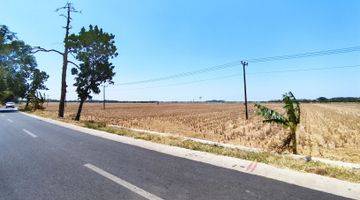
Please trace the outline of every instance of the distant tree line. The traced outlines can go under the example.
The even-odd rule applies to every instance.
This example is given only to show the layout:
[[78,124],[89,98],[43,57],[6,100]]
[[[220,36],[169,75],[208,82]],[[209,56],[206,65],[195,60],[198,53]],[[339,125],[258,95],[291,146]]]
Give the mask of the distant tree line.
[[[316,99],[300,99],[297,101],[304,103],[323,103],[340,102],[360,102],[360,97],[334,97],[332,98],[320,97]],[[271,100],[267,102],[282,102],[282,100]]]
[[[231,103],[244,103],[241,101],[236,101],[216,100],[195,101],[158,101],[154,100],[146,101],[130,101],[110,100],[106,100],[106,103],[147,103],[151,104],[170,103],[216,103],[214,104],[219,103],[219,104],[224,103],[230,104]],[[340,97],[328,98],[320,97],[316,99],[301,99],[297,100],[298,102],[305,103],[322,103],[341,102],[359,102],[360,104],[360,97]],[[250,101],[248,102],[255,103],[280,103],[284,101],[282,100],[270,100],[268,101]],[[94,99],[96,100],[92,99],[87,102],[90,103],[102,103],[103,101],[104,100]],[[66,102],[76,103],[80,101],[78,100],[67,100]],[[55,99],[50,99],[47,101],[52,102],[59,102],[59,100]]]
[[324,97],[320,97],[316,100],[319,102],[360,102],[360,97],[339,97],[329,98],[329,99]]

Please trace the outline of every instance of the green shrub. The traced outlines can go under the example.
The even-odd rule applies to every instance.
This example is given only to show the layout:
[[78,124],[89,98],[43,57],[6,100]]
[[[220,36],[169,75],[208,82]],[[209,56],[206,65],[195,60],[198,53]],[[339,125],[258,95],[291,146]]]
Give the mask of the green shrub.
[[103,128],[106,127],[106,123],[104,122],[98,122],[91,120],[89,121],[85,121],[84,123],[85,127],[95,129]]

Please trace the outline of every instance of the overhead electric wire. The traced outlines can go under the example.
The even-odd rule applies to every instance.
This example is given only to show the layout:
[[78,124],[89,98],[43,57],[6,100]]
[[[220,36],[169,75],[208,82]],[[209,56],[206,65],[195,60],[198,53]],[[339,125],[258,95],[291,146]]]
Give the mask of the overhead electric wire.
[[234,74],[225,76],[217,77],[206,79],[197,80],[193,81],[185,82],[170,84],[162,85],[158,86],[146,87],[137,88],[129,89],[127,90],[140,90],[147,89],[160,88],[164,87],[175,86],[191,84],[201,82],[209,81],[213,80],[217,80],[229,78],[241,76],[243,74]]
[[360,65],[348,65],[346,66],[328,67],[309,68],[299,69],[295,69],[281,70],[267,71],[259,72],[247,73],[247,75],[261,74],[276,73],[296,72],[316,71],[320,71],[334,69],[339,69],[352,68],[356,68],[360,67]]
[[[360,51],[360,46],[354,46],[352,47],[343,48],[337,49],[332,49],[328,50],[316,51],[302,53],[285,55],[268,57],[257,58],[249,59],[243,59],[249,63],[258,63],[276,61],[292,59],[304,58],[308,57],[323,56],[340,54],[349,53],[353,52]],[[162,77],[148,79],[136,81],[126,82],[120,83],[116,85],[131,85],[148,83],[152,82],[156,82],[173,79],[196,75],[196,74],[200,74],[219,70],[233,67],[241,65],[241,60],[236,61],[223,64],[205,68],[193,71],[184,72]]]
[[[268,71],[247,73],[247,75],[267,74],[279,73],[298,72],[318,71],[322,71],[334,69],[339,69],[356,68],[360,68],[360,63],[356,65],[337,66],[333,67],[324,67],[310,68],[298,69],[280,70]],[[149,89],[167,87],[185,85],[201,82],[216,80],[224,79],[229,78],[242,76],[244,74],[240,73],[237,73],[237,74],[215,77],[207,79],[196,80],[194,81],[183,82],[171,84],[162,85],[149,87],[145,87],[128,89],[129,90],[138,90]]]
[[336,49],[329,50],[317,51],[310,52],[295,54],[288,55],[276,56],[260,58],[256,58],[245,60],[246,61],[250,63],[257,63],[275,61],[284,60],[301,58],[308,57],[323,56],[340,54],[347,53],[355,52],[356,51],[360,51],[360,46],[353,46],[355,47],[351,47]]
[[151,82],[155,82],[172,79],[177,78],[185,77],[208,72],[212,71],[219,70],[232,67],[238,66],[240,63],[240,61],[236,61],[234,62],[228,63],[211,67],[207,68],[204,68],[199,70],[187,72],[184,72],[172,75],[156,78],[149,79],[138,81],[137,81],[122,83],[116,84],[119,85],[130,85],[146,83]]

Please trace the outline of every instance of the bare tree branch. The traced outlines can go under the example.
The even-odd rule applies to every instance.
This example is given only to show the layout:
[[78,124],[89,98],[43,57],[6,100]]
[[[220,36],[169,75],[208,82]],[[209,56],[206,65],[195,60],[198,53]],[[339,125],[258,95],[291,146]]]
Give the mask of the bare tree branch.
[[76,59],[76,56],[72,53],[75,53],[73,51],[69,50],[69,54],[75,59]]
[[32,53],[34,54],[38,52],[55,52],[63,56],[63,53],[57,50],[53,49],[46,49],[39,46],[34,47],[32,49]]
[[68,61],[68,63],[72,64],[78,68],[80,68],[78,67],[80,66],[75,63],[71,61]]

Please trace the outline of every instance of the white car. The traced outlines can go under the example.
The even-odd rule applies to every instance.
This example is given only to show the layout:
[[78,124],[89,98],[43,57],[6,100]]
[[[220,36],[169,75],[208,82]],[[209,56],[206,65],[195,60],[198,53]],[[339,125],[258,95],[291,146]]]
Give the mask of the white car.
[[15,108],[15,103],[13,102],[7,102],[5,105],[6,108]]

